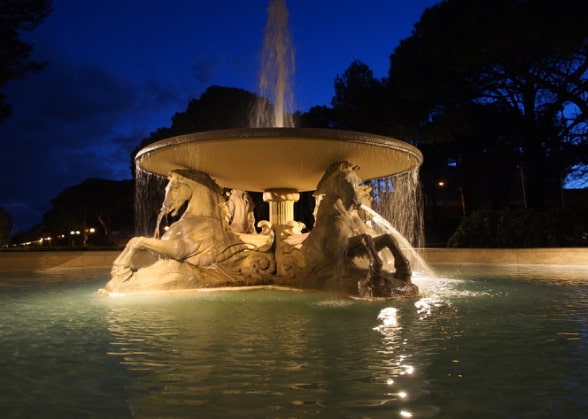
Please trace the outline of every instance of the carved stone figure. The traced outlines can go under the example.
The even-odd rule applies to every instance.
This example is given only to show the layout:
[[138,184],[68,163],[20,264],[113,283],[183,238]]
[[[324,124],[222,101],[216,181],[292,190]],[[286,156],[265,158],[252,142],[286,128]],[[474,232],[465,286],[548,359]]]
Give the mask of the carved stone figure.
[[[132,238],[113,264],[111,281],[105,287],[106,291],[129,291],[149,289],[173,289],[267,283],[276,268],[271,250],[273,239],[273,231],[264,222],[261,234],[251,233],[235,234],[227,223],[227,205],[222,195],[222,190],[206,173],[190,170],[175,170],[170,175],[160,216],[168,214],[176,216],[181,208],[187,201],[187,205],[179,220],[173,223],[161,238],[153,238],[140,236]],[[149,250],[159,255],[159,260],[152,265],[136,270],[134,264],[135,256],[141,250]]]
[[[418,289],[411,281],[411,268],[396,239],[390,234],[375,234],[361,216],[361,205],[370,204],[370,188],[360,184],[357,166],[344,161],[331,165],[325,172],[316,189],[316,222],[310,233],[303,233],[304,224],[291,220],[283,224],[272,226],[267,220],[258,223],[262,233],[257,233],[254,227],[253,202],[246,192],[234,188],[226,201],[220,187],[205,173],[192,170],[175,170],[167,176],[169,180],[158,220],[169,214],[176,217],[182,208],[183,213],[160,238],[136,237],[130,240],[113,265],[112,278],[105,288],[107,292],[120,291],[183,289],[226,286],[274,284],[306,288],[328,289],[368,298],[418,295]],[[133,265],[137,252],[147,250],[159,255],[159,260],[149,266],[138,269]],[[382,249],[387,249],[394,259],[395,272],[388,272],[383,268]]]
[[[302,259],[303,263],[296,261],[289,263],[293,265],[297,264],[305,270],[303,285],[313,287],[345,290],[363,297],[413,296],[418,294],[418,289],[411,281],[411,270],[409,262],[402,252],[396,239],[391,235],[385,234],[373,237],[369,228],[358,214],[361,204],[368,201],[369,189],[361,185],[357,174],[358,166],[345,161],[333,164],[327,170],[318,185],[315,194],[317,198],[316,221],[313,229],[304,237],[294,234],[285,238],[286,242],[299,250],[300,256],[291,250],[283,251],[292,254],[291,260]],[[383,264],[378,252],[384,248],[389,249],[393,256],[396,271],[392,273],[383,270]]]
[[233,232],[251,234],[255,233],[255,220],[254,211],[255,205],[253,200],[247,192],[237,189],[232,189],[227,202],[229,217],[229,224]]

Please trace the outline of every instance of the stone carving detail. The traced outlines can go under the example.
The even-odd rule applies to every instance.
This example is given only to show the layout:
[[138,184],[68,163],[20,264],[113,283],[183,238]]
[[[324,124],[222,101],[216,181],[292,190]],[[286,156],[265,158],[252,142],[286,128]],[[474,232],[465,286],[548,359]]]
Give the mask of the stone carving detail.
[[[331,165],[320,180],[315,193],[317,198],[316,219],[315,226],[298,247],[304,257],[306,270],[311,270],[311,274],[307,273],[303,278],[315,278],[310,285],[314,287],[343,290],[364,297],[412,296],[418,294],[418,289],[411,281],[411,270],[409,262],[401,250],[396,239],[392,235],[384,234],[375,237],[359,214],[361,205],[369,202],[369,188],[360,184],[360,179],[357,174],[359,167],[345,161]],[[388,248],[394,257],[395,273],[384,271],[379,251]]]
[[[170,175],[159,219],[168,214],[177,215],[179,210],[187,203],[186,207],[179,220],[173,223],[161,238],[153,238],[140,236],[132,238],[115,261],[112,270],[112,278],[105,287],[105,291],[130,291],[156,289],[175,289],[240,285],[252,283],[268,283],[275,270],[275,263],[272,251],[273,239],[273,230],[265,223],[261,222],[262,233],[235,233],[228,222],[229,208],[223,197],[222,190],[207,174],[192,170],[175,170]],[[134,262],[137,252],[147,250],[159,255],[159,260],[152,265],[139,269],[135,269]]]
[[255,205],[253,200],[247,192],[236,189],[232,189],[227,202],[229,219],[229,224],[231,227],[232,231],[238,234],[242,233],[251,234],[255,233],[255,222],[254,209]]
[[[176,216],[185,205],[185,211],[161,238],[133,237],[115,261],[112,270],[112,278],[105,287],[106,292],[122,292],[144,290],[183,289],[209,287],[271,284],[339,291],[365,298],[418,295],[418,289],[411,281],[411,268],[396,239],[390,234],[376,235],[366,223],[361,214],[361,205],[370,204],[370,188],[360,184],[357,166],[347,161],[335,163],[328,168],[316,188],[315,224],[309,233],[303,233],[306,225],[292,220],[273,225],[266,221],[259,221],[260,234],[255,231],[252,198],[245,192],[233,188],[227,198],[213,179],[205,173],[192,170],[175,170],[171,173],[158,220],[169,214]],[[137,251],[149,250],[159,255],[159,260],[151,265],[138,269],[133,266]],[[385,271],[382,258],[384,248],[394,259],[395,272]]]

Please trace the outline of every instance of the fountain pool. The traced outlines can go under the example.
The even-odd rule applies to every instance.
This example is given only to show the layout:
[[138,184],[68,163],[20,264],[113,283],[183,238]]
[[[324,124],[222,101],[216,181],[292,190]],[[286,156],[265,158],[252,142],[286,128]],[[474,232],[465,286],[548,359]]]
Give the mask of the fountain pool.
[[103,298],[95,290],[109,275],[108,269],[77,269],[48,271],[41,274],[3,273],[0,283],[0,354],[0,412],[3,417],[300,417],[319,415],[330,417],[492,417],[581,417],[588,410],[588,363],[588,272],[587,268],[499,265],[441,265],[434,267],[439,276],[453,279],[413,277],[413,281],[426,293],[419,298],[367,303],[316,291],[286,291],[278,289],[256,289],[236,291],[194,291],[169,295],[134,295],[121,298]]

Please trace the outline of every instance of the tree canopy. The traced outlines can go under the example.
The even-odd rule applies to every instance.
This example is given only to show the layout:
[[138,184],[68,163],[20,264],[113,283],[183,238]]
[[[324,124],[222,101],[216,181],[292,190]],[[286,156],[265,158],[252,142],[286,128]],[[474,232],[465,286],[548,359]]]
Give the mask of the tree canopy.
[[69,187],[60,192],[51,202],[53,208],[44,215],[44,224],[46,229],[53,233],[68,232],[72,230],[84,230],[90,227],[96,228],[98,236],[109,242],[113,239],[112,234],[114,230],[125,230],[132,229],[133,223],[133,209],[134,183],[129,180],[117,181],[101,179],[88,179],[80,184]]
[[419,141],[435,145],[456,162],[494,153],[494,171],[505,170],[504,162],[524,169],[529,207],[541,208],[558,195],[562,180],[572,168],[588,162],[587,144],[588,100],[588,46],[587,3],[565,0],[555,3],[549,0],[498,0],[491,2],[474,2],[467,0],[446,0],[425,11],[410,37],[402,41],[392,55],[389,76],[390,97],[395,114],[403,117],[397,125],[398,132],[413,135],[417,133]]
[[379,133],[383,130],[382,120],[386,107],[384,101],[385,97],[384,82],[375,78],[371,69],[363,62],[355,59],[341,75],[337,75],[334,84],[335,94],[331,102],[335,117],[334,128]]
[[213,85],[203,92],[199,99],[193,99],[189,102],[185,111],[175,113],[172,119],[172,127],[160,128],[142,141],[137,150],[155,141],[174,136],[194,132],[223,129],[240,128],[248,128],[253,109],[259,98],[256,94],[237,88],[225,87]]
[[[20,39],[21,32],[34,30],[51,12],[52,0],[0,0],[0,90],[10,81],[41,69],[45,64],[29,59],[34,46]],[[0,91],[0,123],[10,116],[11,109],[8,103],[6,94]]]

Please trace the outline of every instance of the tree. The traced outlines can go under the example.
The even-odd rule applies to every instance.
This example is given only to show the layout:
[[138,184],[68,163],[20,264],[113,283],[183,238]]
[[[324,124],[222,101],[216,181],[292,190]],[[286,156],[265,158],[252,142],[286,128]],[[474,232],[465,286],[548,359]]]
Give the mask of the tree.
[[[24,31],[33,31],[51,12],[51,0],[0,0],[0,90],[12,79],[20,78],[30,73],[38,71],[44,67],[44,63],[28,60],[34,47],[20,39],[20,33]],[[0,91],[0,124],[10,116],[11,109],[8,103],[6,94]]]
[[142,140],[138,146],[131,152],[131,174],[135,172],[135,157],[138,151],[144,147],[157,141],[176,136],[196,132],[212,130],[250,127],[249,123],[254,106],[260,98],[255,94],[242,89],[218,86],[210,86],[199,98],[190,100],[185,111],[174,113],[171,127],[161,127]]
[[174,136],[196,132],[212,130],[238,128],[246,128],[250,126],[251,114],[255,105],[260,98],[255,94],[242,89],[218,86],[211,86],[197,99],[191,99],[185,111],[174,114],[171,127],[160,128],[142,141],[138,148],[133,153],[133,157],[140,148],[156,141]]
[[[405,116],[397,128],[406,132],[418,132],[421,141],[431,144],[461,144],[448,152],[458,153],[467,143],[469,149],[507,151],[510,162],[523,169],[528,206],[541,209],[558,198],[563,177],[575,166],[587,162],[588,82],[588,27],[585,23],[588,7],[587,3],[565,0],[555,3],[549,0],[498,0],[491,2],[474,2],[467,0],[446,0],[425,11],[410,37],[402,41],[392,55],[388,81],[394,111]],[[485,143],[480,142],[487,111],[495,115],[494,126],[488,127],[494,136],[483,135]],[[501,153],[496,153],[493,170],[503,170],[505,162],[500,159]],[[455,153],[452,160],[460,161]]]
[[385,108],[383,82],[375,78],[371,69],[361,61],[355,59],[342,75],[337,75],[334,83],[335,93],[331,103],[335,117],[334,128],[376,133],[382,133],[382,118]]
[[314,106],[304,113],[296,113],[295,117],[299,122],[299,126],[305,128],[334,128],[336,124],[335,115],[332,109],[326,106]]
[[118,181],[99,179],[88,179],[80,184],[65,189],[51,201],[53,208],[44,215],[46,229],[54,233],[85,230],[91,227],[98,229],[98,235],[108,242],[112,240],[112,230],[132,230],[134,205],[133,203],[134,193],[133,181],[128,180]]

